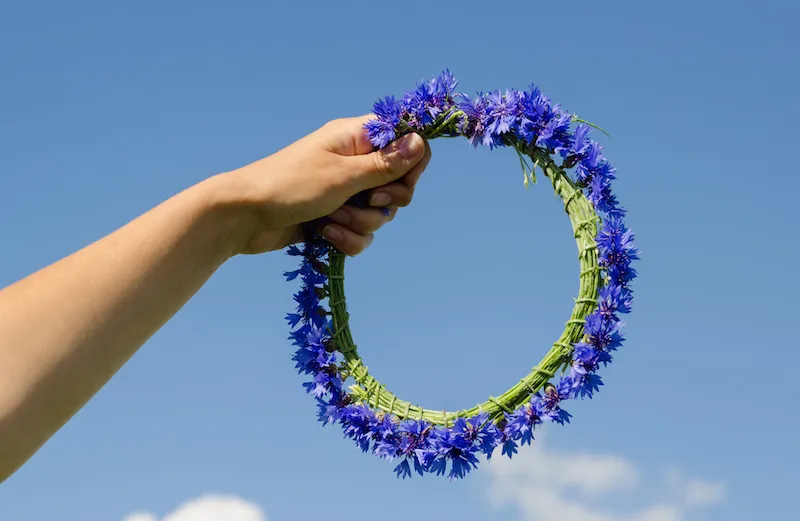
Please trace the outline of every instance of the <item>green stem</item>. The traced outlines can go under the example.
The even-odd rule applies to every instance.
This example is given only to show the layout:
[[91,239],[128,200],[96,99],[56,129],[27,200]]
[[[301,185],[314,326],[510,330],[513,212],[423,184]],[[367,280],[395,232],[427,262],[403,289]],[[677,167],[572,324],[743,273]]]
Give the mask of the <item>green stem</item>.
[[[539,391],[561,370],[571,363],[572,344],[584,340],[584,318],[596,309],[598,293],[601,282],[595,239],[599,219],[590,203],[576,185],[545,151],[534,148],[526,152],[542,169],[551,182],[555,192],[561,199],[571,222],[579,253],[578,257],[580,269],[578,297],[562,334],[541,361],[516,384],[502,394],[466,410],[449,412],[423,408],[401,399],[386,389],[371,375],[359,356],[350,329],[344,289],[344,268],[346,256],[336,250],[329,255],[329,280],[334,328],[337,347],[344,357],[343,368],[357,383],[349,388],[354,399],[402,419],[423,419],[436,425],[449,425],[458,417],[472,417],[485,411],[493,421],[501,418],[506,411],[516,409],[527,402],[533,394]],[[454,112],[439,128],[443,128],[457,116]]]

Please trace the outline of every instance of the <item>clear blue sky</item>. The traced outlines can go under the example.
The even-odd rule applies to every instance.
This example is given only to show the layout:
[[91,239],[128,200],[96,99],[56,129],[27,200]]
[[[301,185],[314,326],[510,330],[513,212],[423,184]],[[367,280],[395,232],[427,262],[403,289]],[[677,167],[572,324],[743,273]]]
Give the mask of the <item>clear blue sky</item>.
[[[669,466],[725,485],[728,493],[718,505],[686,514],[686,519],[738,521],[795,519],[800,429],[796,392],[800,282],[797,272],[798,128],[800,77],[797,3],[741,1],[603,2],[364,2],[134,2],[7,2],[0,13],[0,224],[3,241],[0,285],[6,285],[110,232],[169,196],[210,175],[268,155],[334,117],[365,114],[376,97],[408,88],[448,66],[468,92],[539,83],[556,101],[610,131],[605,150],[620,172],[616,187],[644,253],[625,348],[604,375],[606,385],[594,401],[572,405],[573,424],[548,430],[547,448],[619,455],[652,476]],[[487,496],[492,474],[485,468],[460,484],[429,478],[398,482],[385,462],[358,452],[335,428],[321,429],[293,367],[284,319],[294,288],[280,276],[293,262],[281,253],[232,260],[119,374],[116,378],[15,476],[0,487],[0,518],[4,521],[116,521],[142,508],[162,516],[180,503],[211,490],[239,495],[261,505],[272,520],[359,519],[346,509],[355,504],[365,519],[513,519],[521,513],[496,509]],[[541,357],[566,321],[577,286],[577,263],[568,223],[546,182],[525,191],[515,154],[472,149],[465,140],[433,143],[433,158],[412,205],[378,236],[369,252],[349,263],[347,284],[354,333],[370,369],[400,395],[435,408],[461,408],[505,389]],[[641,496],[664,492],[654,477]],[[402,500],[413,506],[409,512],[392,506]]]

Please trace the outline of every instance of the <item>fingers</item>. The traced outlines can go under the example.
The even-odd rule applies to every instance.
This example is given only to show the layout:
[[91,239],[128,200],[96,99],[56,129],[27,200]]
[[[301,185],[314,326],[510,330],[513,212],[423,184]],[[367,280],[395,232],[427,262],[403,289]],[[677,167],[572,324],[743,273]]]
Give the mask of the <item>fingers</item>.
[[402,180],[406,185],[412,189],[412,192],[423,172],[427,167],[431,158],[431,150],[429,140],[425,140],[425,151],[421,160],[408,173],[403,176]]
[[347,157],[347,165],[351,172],[350,182],[353,193],[377,187],[397,180],[409,173],[419,164],[425,155],[427,147],[423,138],[414,132],[406,135],[395,141],[385,148],[368,154]]
[[397,209],[389,210],[388,214],[377,208],[368,208],[362,209],[347,205],[345,205],[334,212],[330,217],[332,221],[358,234],[365,235],[373,233],[385,224],[394,218]]
[[415,186],[423,172],[427,166],[431,158],[431,153],[428,141],[426,139],[425,144],[426,149],[422,159],[406,174],[398,181],[374,189],[370,195],[369,204],[374,207],[404,207],[409,205],[413,197]]
[[401,182],[394,182],[375,189],[371,194],[369,200],[369,205],[373,207],[404,207],[409,205],[413,196],[414,190]]
[[364,127],[368,121],[376,119],[375,114],[368,114],[363,116],[337,119],[330,122],[320,130],[322,131],[322,138],[327,148],[331,151],[344,156],[351,156],[368,154],[372,152],[374,148],[368,137],[367,133]]
[[323,237],[341,252],[352,256],[357,255],[366,249],[372,243],[373,237],[372,233],[364,235],[355,232],[338,224],[332,223],[325,226],[322,232]]

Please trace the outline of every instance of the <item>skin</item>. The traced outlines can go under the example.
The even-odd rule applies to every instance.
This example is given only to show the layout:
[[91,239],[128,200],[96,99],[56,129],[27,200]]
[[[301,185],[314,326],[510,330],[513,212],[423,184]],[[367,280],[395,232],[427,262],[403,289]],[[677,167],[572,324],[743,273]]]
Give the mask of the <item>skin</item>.
[[[329,215],[332,221],[322,232],[331,243],[346,254],[357,255],[370,245],[374,232],[394,217],[398,208],[410,204],[415,186],[431,157],[427,141],[412,133],[375,153],[362,128],[371,116],[335,120],[273,155],[238,169],[216,175],[180,193],[102,239],[0,291],[0,482],[5,480],[23,464],[113,377],[132,355],[188,301],[223,263],[234,256],[279,250],[303,238],[301,224]],[[361,209],[344,205],[351,196],[368,190],[372,207]],[[388,217],[376,206],[390,208]]]

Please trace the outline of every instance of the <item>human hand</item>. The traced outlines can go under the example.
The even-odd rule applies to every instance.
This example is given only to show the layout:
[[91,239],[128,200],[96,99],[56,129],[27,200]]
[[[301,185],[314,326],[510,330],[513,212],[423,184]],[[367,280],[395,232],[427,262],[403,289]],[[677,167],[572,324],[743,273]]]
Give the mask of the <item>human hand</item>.
[[[417,134],[408,134],[382,150],[374,152],[362,126],[373,116],[333,120],[316,131],[272,155],[241,168],[218,176],[231,205],[242,212],[235,218],[233,254],[244,253],[250,254],[276,250],[304,239],[301,224],[327,216],[333,221],[324,228],[323,234],[332,245],[350,256],[361,252],[371,243],[374,232],[393,218],[398,208],[406,206],[411,202],[415,186],[432,155],[428,143]],[[371,207],[364,209],[344,204],[354,195],[367,190]],[[388,216],[381,208],[388,208]]]

